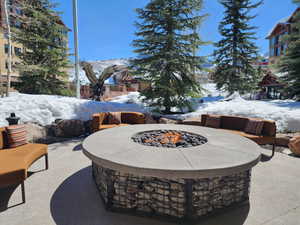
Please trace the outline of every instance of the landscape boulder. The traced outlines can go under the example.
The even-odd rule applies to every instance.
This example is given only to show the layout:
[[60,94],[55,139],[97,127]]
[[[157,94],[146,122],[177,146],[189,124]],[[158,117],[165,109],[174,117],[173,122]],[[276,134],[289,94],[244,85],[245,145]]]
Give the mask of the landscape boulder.
[[295,136],[297,137],[294,137],[290,140],[289,145],[288,143],[290,149],[295,155],[300,156],[300,136]]
[[58,121],[58,123],[53,125],[52,128],[53,132],[55,137],[60,137],[67,138],[78,137],[84,135],[86,132],[85,124],[83,121],[73,119],[75,120],[62,120]]
[[33,143],[38,143],[46,139],[47,139],[47,128],[39,125],[38,124],[30,123],[26,123],[25,126],[26,126],[27,134],[27,138],[28,142]]
[[276,137],[276,146],[288,147],[288,145],[290,141],[291,138],[292,140],[293,136],[286,134],[277,134]]

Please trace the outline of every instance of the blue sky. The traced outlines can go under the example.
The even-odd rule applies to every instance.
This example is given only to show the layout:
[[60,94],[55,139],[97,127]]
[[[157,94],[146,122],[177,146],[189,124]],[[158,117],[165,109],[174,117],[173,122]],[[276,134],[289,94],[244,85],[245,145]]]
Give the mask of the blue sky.
[[[84,60],[97,60],[133,57],[134,55],[131,43],[135,38],[134,33],[135,31],[134,22],[136,18],[135,8],[143,7],[150,0],[78,0],[79,10],[79,40],[80,58]],[[295,10],[296,6],[292,2],[292,0],[265,0],[263,5],[253,12],[258,15],[251,23],[258,27],[257,32],[257,45],[260,49],[261,54],[268,53],[268,42],[265,37],[274,24],[282,18],[289,16]],[[220,38],[218,31],[218,25],[223,17],[223,9],[217,0],[204,0],[204,4],[203,13],[208,13],[209,15],[200,28],[200,33],[203,40],[217,42]],[[63,13],[62,17],[67,26],[72,29],[72,0],[53,0],[61,5],[57,6],[57,10]],[[213,46],[203,46],[199,52],[199,55],[210,55],[213,51]],[[71,52],[73,51],[73,33],[71,32],[69,37]]]

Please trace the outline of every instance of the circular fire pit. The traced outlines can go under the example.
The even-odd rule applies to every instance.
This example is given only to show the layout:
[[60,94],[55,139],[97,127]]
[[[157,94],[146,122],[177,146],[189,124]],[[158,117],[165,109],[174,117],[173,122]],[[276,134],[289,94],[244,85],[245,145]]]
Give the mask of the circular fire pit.
[[207,143],[207,139],[201,135],[195,134],[189,132],[176,130],[154,130],[152,131],[147,131],[136,134],[132,137],[132,140],[143,145],[156,147],[177,148],[186,148],[190,147],[197,146]]
[[108,210],[128,212],[132,213],[173,217],[180,219],[194,219],[217,212],[224,208],[238,204],[248,200],[250,188],[251,170],[260,160],[260,147],[252,141],[226,131],[203,127],[178,125],[135,125],[110,129],[98,132],[88,137],[83,144],[84,154],[92,160],[94,181]]

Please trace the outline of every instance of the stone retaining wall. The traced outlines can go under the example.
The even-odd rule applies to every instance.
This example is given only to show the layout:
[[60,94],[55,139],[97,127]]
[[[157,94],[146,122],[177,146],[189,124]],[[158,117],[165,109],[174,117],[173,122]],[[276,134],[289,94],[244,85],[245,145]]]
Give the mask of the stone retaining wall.
[[144,177],[120,172],[104,168],[93,163],[93,175],[97,186],[108,210],[119,210],[129,212],[171,217],[179,219],[195,219],[215,212],[232,205],[248,200],[249,194],[251,172],[247,171],[237,174],[229,176],[210,178],[192,180],[190,179],[177,179],[171,180],[152,177]]

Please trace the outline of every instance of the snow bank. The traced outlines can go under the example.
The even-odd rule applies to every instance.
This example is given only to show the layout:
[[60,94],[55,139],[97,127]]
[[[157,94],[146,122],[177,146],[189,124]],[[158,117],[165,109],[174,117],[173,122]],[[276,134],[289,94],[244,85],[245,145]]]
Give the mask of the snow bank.
[[[143,105],[139,97],[139,92],[133,92],[127,95],[116,97],[110,102],[98,102],[85,100],[81,100],[74,98],[57,96],[37,95],[14,94],[10,97],[0,99],[0,126],[8,125],[5,119],[11,112],[15,112],[21,118],[21,122],[35,122],[44,125],[50,124],[56,119],[78,119],[86,121],[90,119],[93,113],[113,111],[131,111],[144,112],[150,110]],[[228,99],[224,99],[225,94],[216,90],[214,84],[205,85],[208,97],[202,98],[204,102],[196,101],[194,112],[175,116],[177,118],[182,118],[199,117],[204,113],[221,114],[242,116],[267,119],[275,120],[279,131],[289,131],[293,132],[300,131],[300,102],[289,100],[259,101],[251,101],[245,100],[236,94],[232,95]]]
[[203,94],[208,97],[213,97],[222,96],[224,97],[228,95],[228,93],[224,91],[221,91],[217,89],[215,84],[213,83],[207,83],[202,85],[203,90]]
[[110,102],[121,103],[133,103],[141,105],[143,104],[141,100],[140,99],[140,93],[138,92],[131,92],[127,95],[124,95],[113,98]]
[[18,117],[21,117],[21,122],[34,122],[43,125],[51,124],[56,119],[79,119],[85,121],[91,119],[92,113],[114,111],[131,111],[144,112],[145,110],[141,105],[133,103],[129,104],[114,102],[98,102],[86,100],[80,100],[75,98],[58,96],[38,95],[14,94],[10,97],[6,98],[0,98],[0,126],[8,125],[5,119],[9,116],[11,112],[15,112]]

